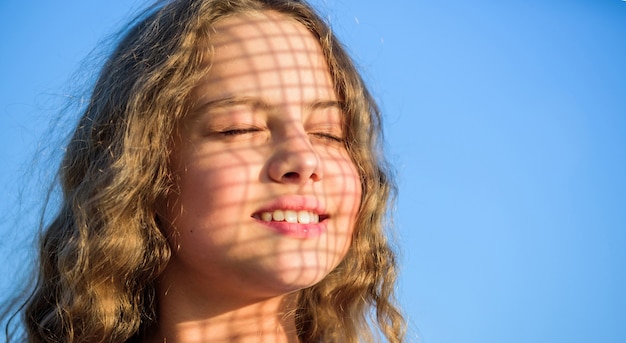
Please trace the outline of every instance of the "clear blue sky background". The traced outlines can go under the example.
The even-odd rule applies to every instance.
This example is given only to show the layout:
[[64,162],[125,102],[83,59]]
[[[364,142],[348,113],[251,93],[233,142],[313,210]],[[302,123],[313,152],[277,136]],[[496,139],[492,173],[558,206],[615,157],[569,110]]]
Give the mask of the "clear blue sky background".
[[[411,339],[425,343],[624,342],[626,335],[626,2],[620,0],[432,1],[317,0],[317,4],[350,48],[385,113],[389,156],[398,170],[400,196],[396,215],[398,234],[403,250],[400,295],[411,324]],[[116,0],[64,1],[0,0],[0,236],[0,292],[15,286],[14,275],[25,268],[21,260],[33,231],[38,182],[32,180],[36,175],[50,173],[55,167],[44,159],[33,162],[33,155],[64,102],[70,76],[80,68],[81,61],[100,40],[124,22],[139,2]]]

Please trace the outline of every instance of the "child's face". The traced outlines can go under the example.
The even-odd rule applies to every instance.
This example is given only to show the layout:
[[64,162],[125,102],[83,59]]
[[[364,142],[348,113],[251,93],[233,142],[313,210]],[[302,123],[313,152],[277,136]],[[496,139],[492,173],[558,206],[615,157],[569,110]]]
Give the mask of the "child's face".
[[343,144],[342,114],[325,59],[316,40],[302,24],[271,13],[226,18],[217,24],[212,39],[215,49],[211,69],[192,94],[193,109],[181,126],[181,137],[172,155],[172,166],[179,178],[180,194],[170,194],[165,218],[174,224],[165,228],[174,251],[164,277],[167,282],[184,284],[190,292],[208,292],[219,297],[266,296],[281,294],[313,285],[327,275],[344,257],[349,247],[361,196],[360,177]]

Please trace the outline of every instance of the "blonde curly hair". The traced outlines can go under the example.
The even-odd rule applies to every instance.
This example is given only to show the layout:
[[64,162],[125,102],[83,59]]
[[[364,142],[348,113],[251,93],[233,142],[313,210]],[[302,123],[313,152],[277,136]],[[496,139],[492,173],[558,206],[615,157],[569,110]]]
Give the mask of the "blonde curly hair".
[[295,19],[302,24],[318,39],[328,63],[336,91],[344,106],[347,148],[361,176],[362,198],[351,246],[342,263],[316,285],[299,291],[295,319],[301,342],[347,342],[374,341],[382,333],[388,342],[402,342],[405,322],[395,303],[394,290],[397,268],[396,257],[387,238],[388,207],[395,189],[381,151],[381,120],[379,111],[353,63],[326,23],[302,0],[175,0],[154,4],[131,23],[99,74],[90,99],[69,143],[59,171],[62,193],[62,203],[57,215],[45,229],[41,241],[38,280],[34,291],[25,304],[23,317],[29,342],[136,342],[157,322],[155,281],[168,263],[171,251],[159,223],[156,206],[175,185],[168,163],[171,139],[177,123],[188,113],[188,98],[193,88],[206,71],[202,61],[211,50],[212,25],[220,19],[245,12],[274,11]]

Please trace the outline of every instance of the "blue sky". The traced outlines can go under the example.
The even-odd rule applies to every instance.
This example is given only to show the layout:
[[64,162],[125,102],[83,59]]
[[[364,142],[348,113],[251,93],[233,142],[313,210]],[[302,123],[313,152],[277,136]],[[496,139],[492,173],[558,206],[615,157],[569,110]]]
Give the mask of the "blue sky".
[[[389,156],[397,170],[400,194],[395,218],[401,247],[403,272],[399,292],[411,324],[411,338],[424,343],[569,342],[622,342],[626,334],[626,85],[626,2],[618,0],[428,1],[319,0],[314,3],[327,16],[356,59],[384,111]],[[0,245],[2,258],[0,290],[10,288],[20,265],[37,213],[38,175],[49,175],[53,169],[44,156],[33,163],[34,151],[55,139],[43,138],[73,85],[70,80],[88,53],[127,19],[140,2],[116,0],[68,1],[58,4],[4,0],[0,2],[0,172],[0,231],[5,238]],[[57,147],[44,147],[54,155],[61,150]]]

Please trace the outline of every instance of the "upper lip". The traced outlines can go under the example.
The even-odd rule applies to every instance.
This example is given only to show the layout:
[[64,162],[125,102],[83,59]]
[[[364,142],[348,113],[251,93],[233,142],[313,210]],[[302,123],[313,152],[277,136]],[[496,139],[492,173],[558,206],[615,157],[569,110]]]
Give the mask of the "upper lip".
[[265,204],[251,215],[254,216],[266,212],[272,212],[276,210],[310,211],[321,216],[327,216],[324,206],[316,197],[304,196],[281,196]]

